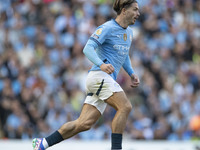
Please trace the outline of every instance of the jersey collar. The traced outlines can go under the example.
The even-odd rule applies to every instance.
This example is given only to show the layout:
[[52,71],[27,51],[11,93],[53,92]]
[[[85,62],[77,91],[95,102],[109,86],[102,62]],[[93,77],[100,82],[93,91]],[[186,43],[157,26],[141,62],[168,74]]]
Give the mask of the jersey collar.
[[128,28],[125,28],[118,24],[118,22],[114,19],[112,19],[118,26],[126,30]]

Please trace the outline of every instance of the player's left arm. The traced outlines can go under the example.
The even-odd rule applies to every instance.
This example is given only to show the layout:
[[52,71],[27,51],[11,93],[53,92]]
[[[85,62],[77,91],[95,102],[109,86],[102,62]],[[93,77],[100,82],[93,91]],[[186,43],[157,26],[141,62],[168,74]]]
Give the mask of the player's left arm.
[[132,81],[131,86],[132,87],[137,87],[139,85],[140,81],[137,75],[135,74],[133,69],[131,63],[129,55],[128,54],[123,65],[124,70],[128,73],[131,78],[131,83]]

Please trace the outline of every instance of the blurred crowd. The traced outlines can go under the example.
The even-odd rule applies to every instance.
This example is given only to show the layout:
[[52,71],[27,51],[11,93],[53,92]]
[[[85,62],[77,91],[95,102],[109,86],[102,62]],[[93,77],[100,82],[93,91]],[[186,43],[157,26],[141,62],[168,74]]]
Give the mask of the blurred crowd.
[[[88,39],[98,26],[116,16],[112,8],[113,0],[0,0],[0,139],[30,139],[36,137],[44,137],[56,130],[64,123],[76,119],[79,115],[80,111],[86,95],[85,90],[85,80],[92,63],[83,55],[82,50]],[[125,91],[133,106],[123,138],[153,140],[159,139],[172,140],[191,140],[196,138],[200,138],[200,0],[138,0],[141,15],[136,24],[132,26],[134,37],[130,53],[134,70],[141,80],[140,86],[135,89],[131,89],[129,76],[122,69],[117,80]],[[115,114],[115,110],[108,105],[104,114],[91,130],[77,135],[73,139],[96,140],[109,139],[111,134],[110,126],[112,119]]]

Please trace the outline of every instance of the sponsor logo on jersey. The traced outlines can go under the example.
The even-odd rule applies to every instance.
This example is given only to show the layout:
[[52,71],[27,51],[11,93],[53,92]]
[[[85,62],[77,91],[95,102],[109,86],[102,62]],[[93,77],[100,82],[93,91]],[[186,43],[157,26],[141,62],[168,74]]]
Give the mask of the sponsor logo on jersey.
[[120,45],[114,45],[113,48],[116,49],[118,54],[121,55],[128,55],[129,51],[129,48],[131,47]]
[[114,45],[113,48],[117,50],[124,50],[128,51],[130,47],[121,45]]

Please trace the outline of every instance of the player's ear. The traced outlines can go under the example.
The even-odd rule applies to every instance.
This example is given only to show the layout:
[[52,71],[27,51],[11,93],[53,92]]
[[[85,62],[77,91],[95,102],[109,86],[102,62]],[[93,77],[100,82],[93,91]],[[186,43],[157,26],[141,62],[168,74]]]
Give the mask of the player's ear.
[[124,15],[126,15],[126,9],[124,8],[123,7],[121,13]]

